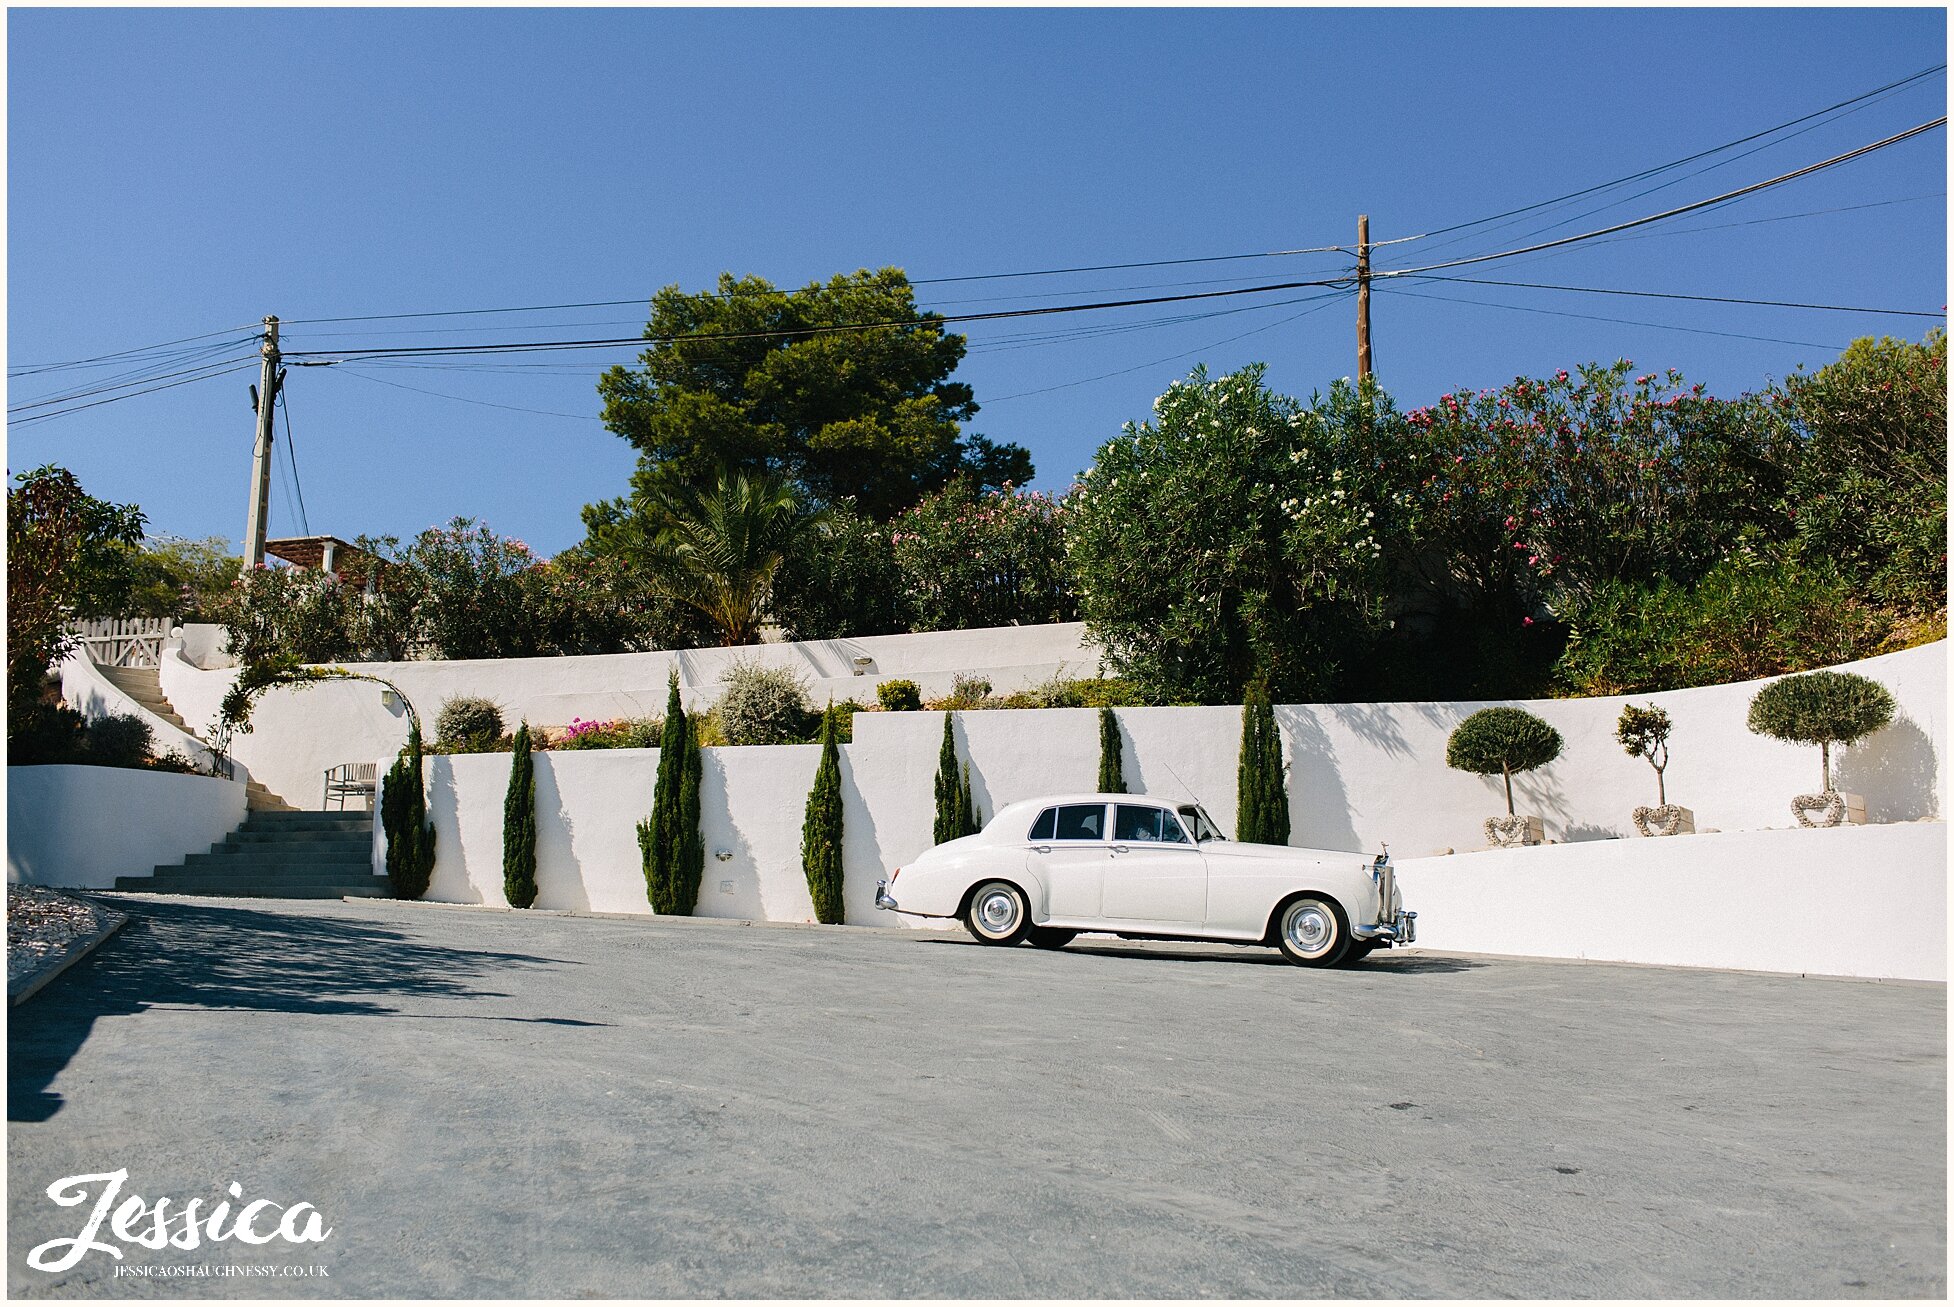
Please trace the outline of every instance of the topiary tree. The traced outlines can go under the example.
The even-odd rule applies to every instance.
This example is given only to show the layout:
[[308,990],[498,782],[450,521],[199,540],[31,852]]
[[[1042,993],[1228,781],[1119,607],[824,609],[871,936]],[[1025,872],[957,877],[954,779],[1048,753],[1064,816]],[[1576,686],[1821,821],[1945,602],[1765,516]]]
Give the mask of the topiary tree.
[[1237,836],[1242,842],[1285,845],[1290,835],[1289,805],[1279,731],[1276,725],[1267,681],[1259,676],[1249,683],[1242,714],[1243,730],[1238,773]]
[[1123,745],[1116,715],[1110,707],[1102,707],[1099,712],[1100,740],[1100,756],[1098,790],[1103,793],[1126,793],[1126,788],[1123,775]]
[[418,720],[410,716],[410,730],[407,744],[387,773],[381,799],[382,824],[386,835],[386,869],[394,896],[405,899],[420,899],[429,887],[435,859],[435,829],[427,817],[422,760],[423,750]]
[[917,711],[922,709],[922,701],[918,684],[914,680],[899,679],[882,682],[877,688],[877,698],[882,707],[889,711]]
[[500,706],[492,700],[477,696],[453,696],[446,700],[437,714],[436,744],[442,746],[452,746],[480,740],[492,740],[504,734],[504,722]]
[[939,844],[974,833],[978,830],[967,766],[959,769],[954,736],[955,712],[945,712],[944,731],[935,781],[936,813],[933,831],[935,843]]
[[1503,775],[1509,817],[1514,815],[1511,780],[1512,773],[1529,771],[1553,761],[1562,752],[1563,740],[1559,733],[1545,721],[1519,708],[1495,707],[1472,713],[1455,729],[1448,741],[1446,760],[1451,768],[1481,775]]
[[1833,743],[1849,746],[1887,726],[1895,714],[1895,703],[1889,691],[1879,683],[1853,673],[1821,671],[1781,679],[1759,690],[1752,700],[1748,715],[1749,730],[1792,743],[1815,744],[1821,747],[1822,793],[1831,793],[1830,750]]
[[667,704],[651,813],[637,828],[648,900],[655,913],[689,916],[695,907],[703,868],[703,845],[698,828],[699,790],[702,767],[696,730],[682,707],[676,669],[669,675]]
[[803,867],[818,922],[841,925],[846,917],[843,889],[843,806],[840,781],[838,731],[833,710],[824,713],[820,732],[821,754],[806,807],[802,841]]
[[1616,738],[1630,756],[1646,758],[1655,771],[1658,784],[1658,805],[1667,806],[1663,775],[1669,760],[1667,741],[1672,728],[1671,719],[1663,709],[1652,704],[1645,708],[1626,705],[1618,720]]
[[725,688],[713,711],[728,745],[759,745],[789,743],[805,740],[810,715],[806,681],[791,671],[741,659],[728,665],[719,680]]
[[505,800],[503,839],[503,868],[505,897],[513,908],[530,908],[537,899],[535,786],[530,732],[525,720],[515,735],[509,784]]

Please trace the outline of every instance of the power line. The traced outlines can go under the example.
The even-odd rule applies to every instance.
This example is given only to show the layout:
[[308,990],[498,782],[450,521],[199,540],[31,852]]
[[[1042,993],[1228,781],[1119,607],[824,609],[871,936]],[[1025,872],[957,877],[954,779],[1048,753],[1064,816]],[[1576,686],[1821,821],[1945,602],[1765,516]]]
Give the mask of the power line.
[[359,370],[360,364],[349,365],[348,375],[379,384],[458,402],[528,413],[591,421],[602,421],[602,417],[586,414],[574,414],[491,402],[408,385],[378,377]]
[[1490,216],[1435,229],[1409,239],[1424,239],[1491,223],[1560,205],[1658,175],[1662,173],[1763,138],[1913,83],[1946,70],[1946,64],[1940,64],[1827,107],[1777,125],[1687,156],[1606,182]]
[[[7,410],[9,414],[24,413],[34,409],[51,407],[92,396],[139,385],[145,382],[166,380],[217,365],[208,363],[200,363],[194,367],[175,372],[143,377],[138,379],[29,402],[13,406]],[[241,359],[226,360],[226,364],[246,361]]]
[[306,535],[311,534],[302,493],[302,486],[296,462],[296,452],[285,387],[281,382],[277,387],[277,405],[283,415],[287,437],[287,451],[293,488],[297,498],[297,511],[302,533]]
[[241,324],[239,326],[182,338],[153,345],[138,347],[83,359],[54,363],[22,365],[8,369],[8,377],[14,377],[67,368],[81,367],[154,351],[250,329],[253,324]]
[[256,360],[233,360],[213,371],[122,395],[117,395],[66,408],[9,420],[9,429],[27,426],[84,410],[224,375],[255,364]]
[[1779,343],[1842,351],[1846,346],[1832,343],[1801,341],[1652,322],[1583,314],[1533,307],[1416,292],[1389,287],[1389,293],[1442,302],[1463,304],[1591,321],[1601,322],[1771,343]]
[[1580,242],[1642,226],[1686,213],[1718,205],[1828,169],[1898,143],[1924,132],[1947,125],[1946,115],[1895,135],[1806,167],[1711,198],[1593,231],[1517,249],[1475,256],[1404,269],[1380,270],[1372,275],[1379,280],[1400,277],[1516,256]]
[[179,351],[133,368],[89,381],[72,382],[64,389],[41,393],[21,401],[15,408],[22,409],[37,404],[57,404],[72,399],[134,385],[168,374],[164,371],[174,367],[201,366],[215,354],[224,353],[251,343],[248,339],[221,342]]
[[1842,312],[1939,319],[1945,317],[1944,313],[1718,296],[1614,289],[1476,278],[1420,275],[1417,280],[1462,283],[1621,296]]

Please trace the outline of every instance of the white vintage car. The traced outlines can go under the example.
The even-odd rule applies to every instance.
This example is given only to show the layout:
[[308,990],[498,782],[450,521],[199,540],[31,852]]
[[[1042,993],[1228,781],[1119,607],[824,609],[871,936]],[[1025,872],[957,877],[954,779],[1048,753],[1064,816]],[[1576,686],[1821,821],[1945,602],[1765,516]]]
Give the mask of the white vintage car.
[[1110,932],[1126,938],[1194,939],[1274,946],[1298,965],[1324,967],[1364,956],[1376,948],[1414,940],[1416,913],[1404,911],[1388,853],[1370,859],[1354,853],[1228,841],[1198,803],[1175,803],[1126,794],[1086,794],[1049,797],[1006,805],[979,833],[937,845],[877,885],[877,907],[908,915],[957,919],[982,943],[1062,948],[1081,932]]

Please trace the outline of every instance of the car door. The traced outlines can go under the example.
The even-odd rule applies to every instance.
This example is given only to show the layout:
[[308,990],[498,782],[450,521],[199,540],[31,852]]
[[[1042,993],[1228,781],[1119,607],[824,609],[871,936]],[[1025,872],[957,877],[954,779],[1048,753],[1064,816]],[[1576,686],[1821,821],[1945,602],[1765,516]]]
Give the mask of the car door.
[[1027,848],[1027,866],[1047,887],[1046,919],[1073,922],[1095,920],[1101,916],[1101,890],[1111,855],[1107,835],[1107,813],[1105,804],[1066,804],[1044,809],[1030,830]]
[[1150,804],[1118,804],[1114,806],[1109,863],[1105,875],[1101,902],[1107,919],[1197,927],[1205,921],[1208,895],[1207,870],[1204,857],[1172,811]]

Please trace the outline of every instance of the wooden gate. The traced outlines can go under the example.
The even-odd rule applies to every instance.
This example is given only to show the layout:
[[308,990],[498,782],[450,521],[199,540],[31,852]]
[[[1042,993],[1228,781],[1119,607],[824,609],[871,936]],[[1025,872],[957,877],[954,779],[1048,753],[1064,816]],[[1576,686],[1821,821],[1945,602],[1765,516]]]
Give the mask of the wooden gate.
[[168,637],[172,623],[168,618],[126,618],[121,619],[98,619],[72,624],[69,629],[77,636],[77,643],[97,665],[114,667],[159,667],[162,644]]

